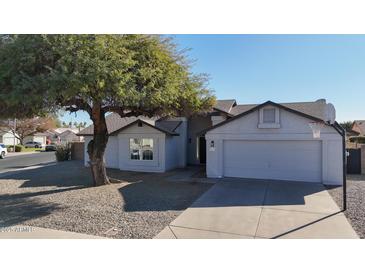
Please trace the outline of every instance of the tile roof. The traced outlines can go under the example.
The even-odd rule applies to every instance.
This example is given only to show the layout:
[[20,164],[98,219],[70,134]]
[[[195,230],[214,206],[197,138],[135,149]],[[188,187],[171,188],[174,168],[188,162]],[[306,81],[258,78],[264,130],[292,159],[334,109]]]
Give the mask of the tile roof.
[[174,132],[181,123],[181,121],[174,121],[164,120],[160,120],[156,122],[155,126],[171,132]]
[[[178,121],[166,121],[162,120],[158,117],[153,117],[151,118],[143,116],[133,117],[127,117],[121,118],[117,113],[113,113],[106,116],[106,125],[107,123],[108,134],[112,134],[130,125],[138,120],[145,122],[155,128],[168,134],[176,135],[175,130],[180,122]],[[90,126],[82,130],[78,135],[93,135],[93,125]]]
[[227,113],[231,113],[230,112],[232,108],[232,107],[236,105],[236,100],[232,99],[229,99],[225,100],[218,100],[216,101],[216,105],[214,107],[215,109],[220,110]]
[[[121,118],[118,114],[112,113],[106,117],[106,119],[108,134],[111,134],[139,120],[141,120],[162,131],[168,134],[176,135],[175,131],[181,122],[165,120],[158,117],[151,118],[143,116]],[[314,102],[281,103],[280,105],[322,120],[326,120],[326,102],[323,98]],[[226,100],[217,100],[214,109],[228,113],[234,116],[238,115],[256,107],[261,104],[243,104],[237,105],[235,99],[228,99]],[[79,135],[93,135],[93,125],[92,125],[80,131]]]
[[[314,102],[307,102],[285,103],[281,103],[279,104],[289,108],[303,113],[320,119],[325,121],[326,117],[326,101],[324,100],[318,100]],[[259,105],[260,104],[249,104],[245,105],[237,105],[233,107],[230,113],[230,114],[235,115],[234,116],[247,111]]]

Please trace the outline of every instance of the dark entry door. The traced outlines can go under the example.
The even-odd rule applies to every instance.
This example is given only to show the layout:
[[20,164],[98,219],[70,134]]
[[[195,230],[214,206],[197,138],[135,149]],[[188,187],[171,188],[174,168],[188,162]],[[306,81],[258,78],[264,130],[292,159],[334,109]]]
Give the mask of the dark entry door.
[[206,141],[205,137],[199,137],[199,159],[201,164],[206,164]]
[[361,174],[361,149],[348,149],[349,154],[347,158],[347,173],[352,174]]

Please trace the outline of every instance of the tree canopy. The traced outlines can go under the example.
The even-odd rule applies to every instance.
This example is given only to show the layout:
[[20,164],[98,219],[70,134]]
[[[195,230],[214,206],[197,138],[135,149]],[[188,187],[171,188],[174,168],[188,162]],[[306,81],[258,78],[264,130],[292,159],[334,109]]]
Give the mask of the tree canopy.
[[353,126],[353,121],[346,121],[339,124],[347,131],[351,131]]
[[[129,116],[140,115],[187,115],[207,109],[213,104],[214,98],[205,86],[207,78],[203,75],[194,75],[190,72],[189,63],[182,52],[178,51],[176,46],[171,39],[148,35],[16,35],[2,37],[0,44],[0,81],[1,99],[6,101],[9,109],[3,108],[1,116],[26,116],[52,111],[60,107],[65,107],[70,111],[84,110],[90,113],[94,102],[100,102],[103,112],[116,112],[124,116],[127,111]],[[11,106],[22,106],[22,113],[17,113]]]
[[210,90],[206,88],[206,76],[193,74],[190,69],[189,63],[183,51],[179,51],[171,39],[154,35],[16,35],[6,36],[2,35],[0,39],[0,101],[2,105],[0,117],[10,118],[44,114],[57,111],[62,108],[72,112],[83,110],[89,114],[94,126],[93,140],[87,145],[93,177],[96,185],[108,183],[103,157],[108,139],[105,117],[106,113],[115,112],[122,117],[139,116],[167,116],[171,115],[186,116],[207,111],[213,106],[215,99]]

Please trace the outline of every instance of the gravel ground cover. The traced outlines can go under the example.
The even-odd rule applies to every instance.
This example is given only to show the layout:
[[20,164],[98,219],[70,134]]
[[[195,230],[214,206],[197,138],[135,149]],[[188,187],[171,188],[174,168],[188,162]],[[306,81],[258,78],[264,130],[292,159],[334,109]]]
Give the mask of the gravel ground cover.
[[[348,175],[347,180],[347,210],[344,212],[347,218],[361,239],[365,239],[365,175]],[[328,191],[341,209],[342,206],[342,186],[338,187],[328,187]]]
[[175,183],[167,180],[167,177],[173,176],[177,171],[162,174],[150,173],[124,172],[112,169],[108,170],[109,175],[124,182],[100,187],[91,187],[91,175],[88,168],[84,168],[79,161],[71,161],[50,165],[46,165],[40,169],[26,171],[0,178],[0,226],[27,225],[83,233],[112,238],[152,238],[156,235],[207,190],[211,187],[211,184],[191,182],[181,182]]

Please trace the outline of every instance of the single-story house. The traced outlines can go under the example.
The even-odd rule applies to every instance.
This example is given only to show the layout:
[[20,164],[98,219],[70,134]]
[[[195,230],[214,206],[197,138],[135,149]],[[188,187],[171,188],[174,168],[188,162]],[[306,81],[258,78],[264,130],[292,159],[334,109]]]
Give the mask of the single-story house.
[[48,139],[50,143],[63,144],[69,143],[72,142],[79,142],[83,141],[83,137],[76,135],[84,128],[54,128],[56,129],[49,130],[48,133]]
[[3,130],[0,129],[0,143],[1,143],[5,145],[15,145],[19,144],[19,139],[17,139],[11,131]]
[[359,134],[360,135],[365,136],[365,120],[355,120],[353,123],[352,127],[352,131],[353,131]]
[[43,133],[38,132],[31,136],[28,136],[24,138],[23,143],[26,144],[28,142],[38,142],[42,144],[42,146],[45,146],[47,142],[47,136],[48,136],[47,132],[43,132]]
[[[111,114],[106,117],[109,139],[105,155],[106,167],[134,171],[163,172],[171,169],[188,165],[206,165],[206,175],[211,178],[233,177],[286,180],[312,182],[321,182],[325,184],[342,184],[343,176],[343,157],[342,136],[335,124],[335,107],[321,99],[314,102],[288,103],[278,104],[270,101],[257,105],[238,105],[235,100],[218,100],[216,105],[209,113],[192,117],[156,118],[139,117],[127,118],[121,118],[116,114]],[[87,145],[92,138],[93,126],[89,126],[78,134],[85,136],[85,165],[88,165]]]

